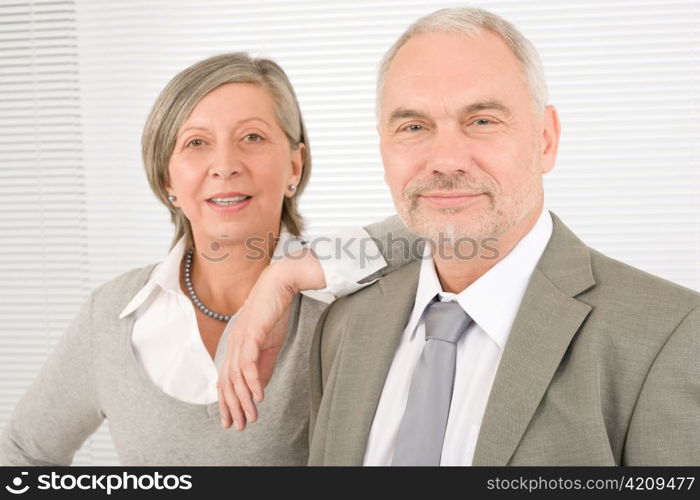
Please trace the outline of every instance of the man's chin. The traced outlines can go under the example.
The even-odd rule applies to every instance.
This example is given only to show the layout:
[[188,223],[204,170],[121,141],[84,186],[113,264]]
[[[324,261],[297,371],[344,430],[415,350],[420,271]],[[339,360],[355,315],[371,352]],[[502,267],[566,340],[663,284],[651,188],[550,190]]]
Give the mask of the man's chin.
[[482,214],[469,214],[461,212],[424,215],[415,213],[405,218],[401,217],[408,228],[417,235],[440,244],[461,239],[481,240],[488,237],[492,237],[494,225],[490,220],[484,218]]

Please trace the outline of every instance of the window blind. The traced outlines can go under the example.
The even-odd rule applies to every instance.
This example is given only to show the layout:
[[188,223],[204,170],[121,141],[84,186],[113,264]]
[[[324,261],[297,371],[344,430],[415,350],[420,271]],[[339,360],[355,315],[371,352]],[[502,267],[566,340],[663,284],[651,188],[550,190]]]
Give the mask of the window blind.
[[[37,374],[47,354],[89,291],[86,245],[85,188],[81,141],[78,66],[74,2],[70,1],[0,3],[0,230],[2,245],[0,264],[0,287],[2,295],[0,306],[0,421],[3,426],[16,402]],[[94,461],[90,440],[76,457],[76,464],[88,464]]]

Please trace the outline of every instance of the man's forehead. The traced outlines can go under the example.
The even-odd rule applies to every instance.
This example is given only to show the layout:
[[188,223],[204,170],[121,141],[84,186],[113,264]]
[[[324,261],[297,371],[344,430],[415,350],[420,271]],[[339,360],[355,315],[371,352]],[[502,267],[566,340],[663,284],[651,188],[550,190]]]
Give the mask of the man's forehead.
[[519,63],[510,48],[500,36],[490,31],[485,31],[472,36],[463,33],[447,32],[425,33],[413,36],[397,52],[389,68],[389,73],[401,71],[418,75],[428,75],[431,69],[442,67],[453,68],[465,65],[480,64],[478,65],[495,64],[500,66],[511,65],[517,67]]
[[485,32],[473,38],[463,34],[445,33],[420,34],[412,38],[400,49],[389,68],[384,85],[383,107],[388,106],[393,110],[400,107],[416,108],[440,101],[455,109],[486,101],[508,102],[510,94],[516,93],[514,87],[525,87],[519,62],[502,39],[491,32]]

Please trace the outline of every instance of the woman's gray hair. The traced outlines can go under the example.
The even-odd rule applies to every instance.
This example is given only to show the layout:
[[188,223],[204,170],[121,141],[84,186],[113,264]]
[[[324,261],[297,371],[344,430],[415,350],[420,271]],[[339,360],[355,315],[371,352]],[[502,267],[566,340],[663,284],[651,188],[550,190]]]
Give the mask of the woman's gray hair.
[[432,33],[456,33],[465,35],[473,38],[487,30],[496,33],[505,41],[521,64],[526,82],[530,88],[536,111],[543,111],[549,98],[542,64],[538,52],[530,41],[526,38],[510,23],[498,16],[482,9],[470,7],[440,9],[419,19],[409,26],[383,57],[379,67],[377,83],[377,110],[379,111],[383,95],[386,75],[393,60],[399,50],[408,40],[417,35]]
[[208,58],[187,68],[175,76],[166,86],[158,97],[145,124],[142,137],[142,156],[149,184],[159,200],[168,208],[175,227],[175,236],[171,244],[171,249],[181,237],[185,235],[188,250],[195,247],[190,223],[182,211],[168,202],[169,163],[176,141],[177,132],[198,102],[215,88],[228,83],[249,83],[259,85],[270,93],[276,105],[276,116],[279,125],[286,135],[291,148],[297,149],[302,142],[306,146],[301,178],[293,196],[284,198],[281,219],[289,233],[299,236],[303,229],[303,220],[298,211],[297,200],[308,182],[311,169],[310,148],[306,130],[295,93],[286,75],[279,65],[269,59],[253,58],[245,53],[229,53]]

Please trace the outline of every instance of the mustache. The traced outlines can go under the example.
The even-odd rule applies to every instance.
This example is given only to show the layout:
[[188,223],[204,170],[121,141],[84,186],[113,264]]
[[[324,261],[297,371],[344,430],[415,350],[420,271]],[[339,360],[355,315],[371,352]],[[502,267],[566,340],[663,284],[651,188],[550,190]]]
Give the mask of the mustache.
[[453,175],[437,174],[425,180],[414,181],[404,189],[404,197],[408,199],[412,199],[428,191],[437,190],[445,191],[450,190],[460,190],[467,191],[471,193],[484,193],[492,198],[495,191],[494,186],[490,183],[485,182],[466,175]]

